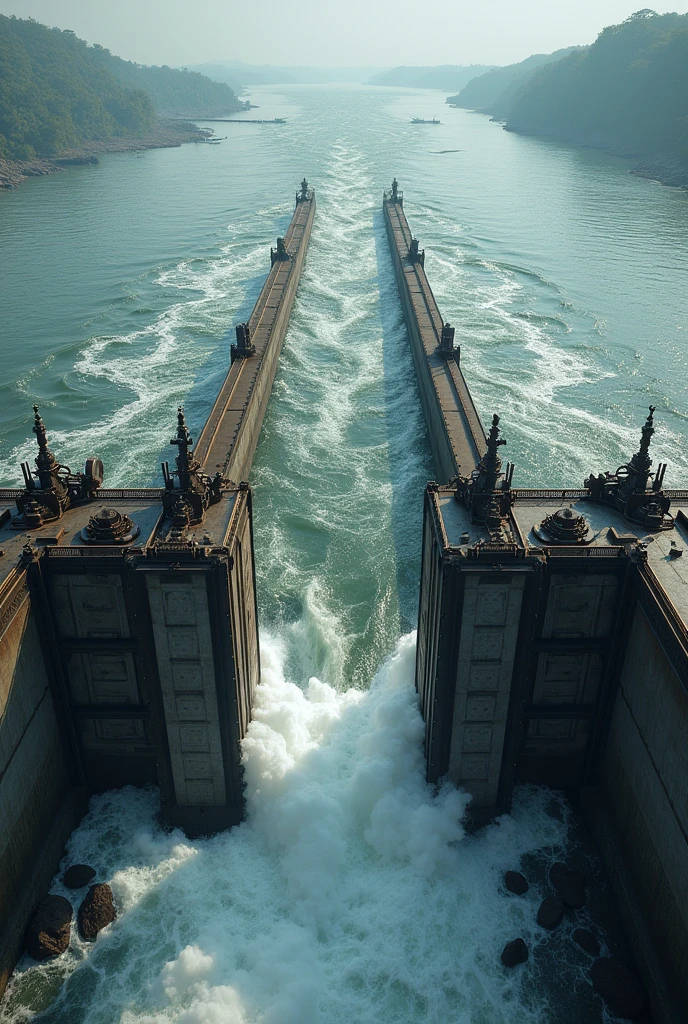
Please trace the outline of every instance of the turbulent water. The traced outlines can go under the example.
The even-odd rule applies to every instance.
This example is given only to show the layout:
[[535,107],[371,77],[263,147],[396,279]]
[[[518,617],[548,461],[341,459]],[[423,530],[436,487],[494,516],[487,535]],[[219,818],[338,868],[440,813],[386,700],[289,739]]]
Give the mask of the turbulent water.
[[[231,833],[195,843],[157,828],[155,792],[120,791],[93,800],[89,816],[71,839],[68,860],[92,863],[113,886],[119,921],[91,947],[74,937],[67,957],[46,966],[22,961],[0,1012],[0,1021],[179,1024],[546,1024],[601,1020],[585,981],[586,961],[561,935],[543,940],[534,923],[538,885],[521,901],[499,893],[500,873],[522,861],[535,873],[570,841],[566,807],[545,791],[521,791],[511,815],[476,837],[464,837],[459,821],[466,798],[448,787],[436,794],[423,782],[422,729],[412,688],[422,488],[434,473],[380,213],[381,190],[396,173],[440,308],[457,328],[465,372],[483,417],[501,412],[518,485],[578,485],[588,469],[615,468],[632,453],[648,403],[657,405],[656,457],[669,462],[668,485],[687,485],[688,196],[629,175],[629,165],[602,155],[507,134],[480,115],[445,109],[439,93],[354,87],[295,87],[254,93],[262,117],[287,116],[286,126],[215,126],[230,135],[221,145],[111,156],[0,196],[1,334],[5,375],[0,388],[0,457],[4,484],[17,482],[19,461],[32,455],[29,413],[38,399],[57,455],[74,469],[94,450],[104,459],[108,485],[153,483],[180,400],[195,431],[203,423],[226,369],[232,324],[247,317],[267,272],[269,246],[288,224],[295,187],[305,173],[317,191],[319,212],[253,471],[263,673],[255,719],[244,747],[249,816]],[[520,933],[532,947],[528,969],[507,974],[498,961],[503,943]],[[437,114],[442,126],[411,126],[410,117]]]

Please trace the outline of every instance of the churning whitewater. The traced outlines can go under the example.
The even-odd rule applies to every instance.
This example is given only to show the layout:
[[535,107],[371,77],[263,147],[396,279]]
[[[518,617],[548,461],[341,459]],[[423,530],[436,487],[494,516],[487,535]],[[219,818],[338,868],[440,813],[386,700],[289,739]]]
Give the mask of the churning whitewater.
[[[192,843],[177,831],[167,834],[154,825],[158,794],[128,789],[94,798],[87,818],[71,839],[65,863],[92,863],[111,882],[120,917],[92,946],[74,936],[66,961],[28,968],[35,1009],[65,980],[54,1003],[41,1020],[133,1024],[388,1024],[392,1022],[545,1022],[552,1019],[541,999],[531,1001],[516,975],[505,972],[498,961],[505,934],[522,934],[533,950],[544,940],[535,920],[538,896],[519,901],[499,892],[503,870],[533,849],[564,850],[568,823],[565,808],[538,790],[521,792],[511,817],[505,817],[478,837],[466,837],[459,821],[468,799],[448,784],[436,793],[424,781],[421,720],[413,684],[415,637],[403,637],[368,689],[339,691],[313,677],[304,690],[283,677],[284,650],[278,641],[262,636],[263,675],[252,725],[244,745],[248,814],[246,823],[228,833]],[[15,1004],[12,991],[2,1020],[17,1022],[27,1017]],[[58,880],[52,889],[70,897]]]

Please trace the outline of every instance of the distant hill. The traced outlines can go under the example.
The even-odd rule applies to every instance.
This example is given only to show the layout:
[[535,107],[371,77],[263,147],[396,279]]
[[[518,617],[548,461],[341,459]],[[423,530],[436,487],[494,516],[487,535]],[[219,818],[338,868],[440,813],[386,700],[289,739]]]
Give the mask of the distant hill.
[[230,88],[196,75],[167,68],[145,67],[122,60],[99,46],[90,46],[72,32],[49,28],[34,21],[0,16],[0,159],[23,161],[52,157],[74,150],[85,143],[102,142],[118,138],[140,138],[157,130],[156,112],[172,112],[189,116],[216,116],[239,109],[241,105]]
[[225,82],[237,91],[257,85],[284,84],[363,83],[382,69],[373,67],[346,67],[326,68],[306,66],[288,66],[252,65],[236,60],[228,60],[192,66],[187,70],[198,72],[218,82]]
[[369,80],[369,84],[384,86],[395,86],[419,88],[438,89],[445,91],[460,90],[473,79],[492,70],[493,66],[472,65],[465,66],[441,65],[436,67],[410,66],[400,66],[373,76]]
[[113,55],[107,50],[99,46],[93,46],[95,54],[108,70],[112,72],[123,86],[130,89],[143,89],[148,93],[157,111],[162,115],[171,114],[197,118],[221,116],[242,109],[243,105],[239,102],[235,93],[228,83],[221,83],[194,71],[174,69],[167,66],[146,66],[127,61]]
[[500,119],[507,116],[514,95],[536,70],[544,65],[557,61],[579,49],[579,47],[568,47],[549,54],[535,54],[516,64],[495,68],[473,79],[456,95],[448,97],[446,102],[453,105],[490,114]]
[[507,129],[528,133],[554,137],[655,163],[665,171],[657,175],[668,181],[688,185],[688,15],[669,14],[659,15],[644,9],[622,23],[605,29],[592,46],[538,69],[514,95],[507,119]]

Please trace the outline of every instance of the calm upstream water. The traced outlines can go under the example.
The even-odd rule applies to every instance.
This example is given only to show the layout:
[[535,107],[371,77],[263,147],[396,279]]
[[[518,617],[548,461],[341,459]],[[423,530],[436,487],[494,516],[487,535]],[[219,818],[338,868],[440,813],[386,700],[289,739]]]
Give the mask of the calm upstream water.
[[[524,901],[499,894],[502,871],[565,852],[569,837],[566,807],[549,793],[524,789],[510,817],[471,838],[457,824],[466,800],[448,787],[435,795],[423,782],[422,731],[412,686],[422,490],[434,473],[380,212],[382,190],[396,174],[441,309],[457,328],[464,369],[483,419],[500,412],[517,485],[579,485],[588,470],[614,469],[634,452],[648,404],[657,405],[655,458],[668,461],[668,486],[688,484],[688,195],[632,176],[627,162],[509,133],[479,115],[445,108],[440,93],[338,86],[255,90],[260,117],[287,116],[285,126],[215,125],[224,143],[104,157],[98,167],[76,168],[0,196],[0,330],[4,373],[0,388],[0,469],[4,486],[19,481],[19,461],[32,457],[31,405],[38,400],[57,456],[75,470],[90,453],[102,456],[108,486],[155,483],[180,401],[194,432],[200,429],[226,370],[234,323],[247,318],[269,267],[269,247],[288,224],[297,185],[304,173],[317,190],[318,211],[302,281],[254,465],[263,682],[245,753],[249,820],[233,832],[197,843],[157,828],[155,792],[123,791],[99,797],[70,843],[69,860],[91,862],[112,885],[121,914],[115,926],[90,948],[77,939],[58,963],[21,963],[0,1014],[3,1024],[29,1020],[91,1024],[352,1024],[575,1024],[604,1019],[586,984],[587,959],[567,942],[568,923],[556,939],[540,935],[533,919],[541,894],[535,885]],[[532,946],[528,967],[507,974],[498,962],[503,943],[518,934]],[[441,126],[411,126],[415,115],[442,118]]]

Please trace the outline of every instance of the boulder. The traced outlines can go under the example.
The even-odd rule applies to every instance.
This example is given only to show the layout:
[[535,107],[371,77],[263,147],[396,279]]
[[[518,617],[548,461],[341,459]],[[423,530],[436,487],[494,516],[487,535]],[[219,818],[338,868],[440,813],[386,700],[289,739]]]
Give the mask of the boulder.
[[90,883],[96,874],[96,870],[87,865],[77,864],[68,868],[63,877],[63,884],[70,889],[78,889],[84,887]]
[[528,960],[529,953],[528,948],[524,940],[520,937],[507,943],[504,948],[501,955],[501,960],[504,965],[508,967],[514,967]]
[[602,998],[612,1014],[627,1020],[640,1020],[648,1011],[648,1000],[644,988],[634,972],[627,964],[615,957],[606,957],[595,960],[590,970],[590,975],[594,989]]
[[519,872],[513,871],[506,871],[504,878],[504,884],[507,890],[512,893],[518,895],[523,895],[528,891],[529,885],[524,875]]
[[572,937],[579,947],[594,957],[598,957],[600,952],[600,944],[595,934],[588,929],[579,928],[574,930]]
[[116,916],[111,888],[105,882],[90,887],[88,892],[81,904],[78,913],[78,925],[81,936],[85,939],[91,941],[95,939],[100,931],[115,920]]
[[586,878],[582,873],[561,862],[556,862],[550,869],[549,875],[551,884],[564,905],[573,909],[581,909],[585,903],[585,896]]
[[29,924],[26,936],[26,949],[29,955],[38,961],[64,953],[70,943],[71,923],[73,913],[71,904],[65,897],[49,894],[38,904]]
[[561,923],[564,913],[564,905],[561,899],[557,897],[550,896],[545,898],[540,905],[537,915],[537,923],[543,927],[551,930],[555,928]]

